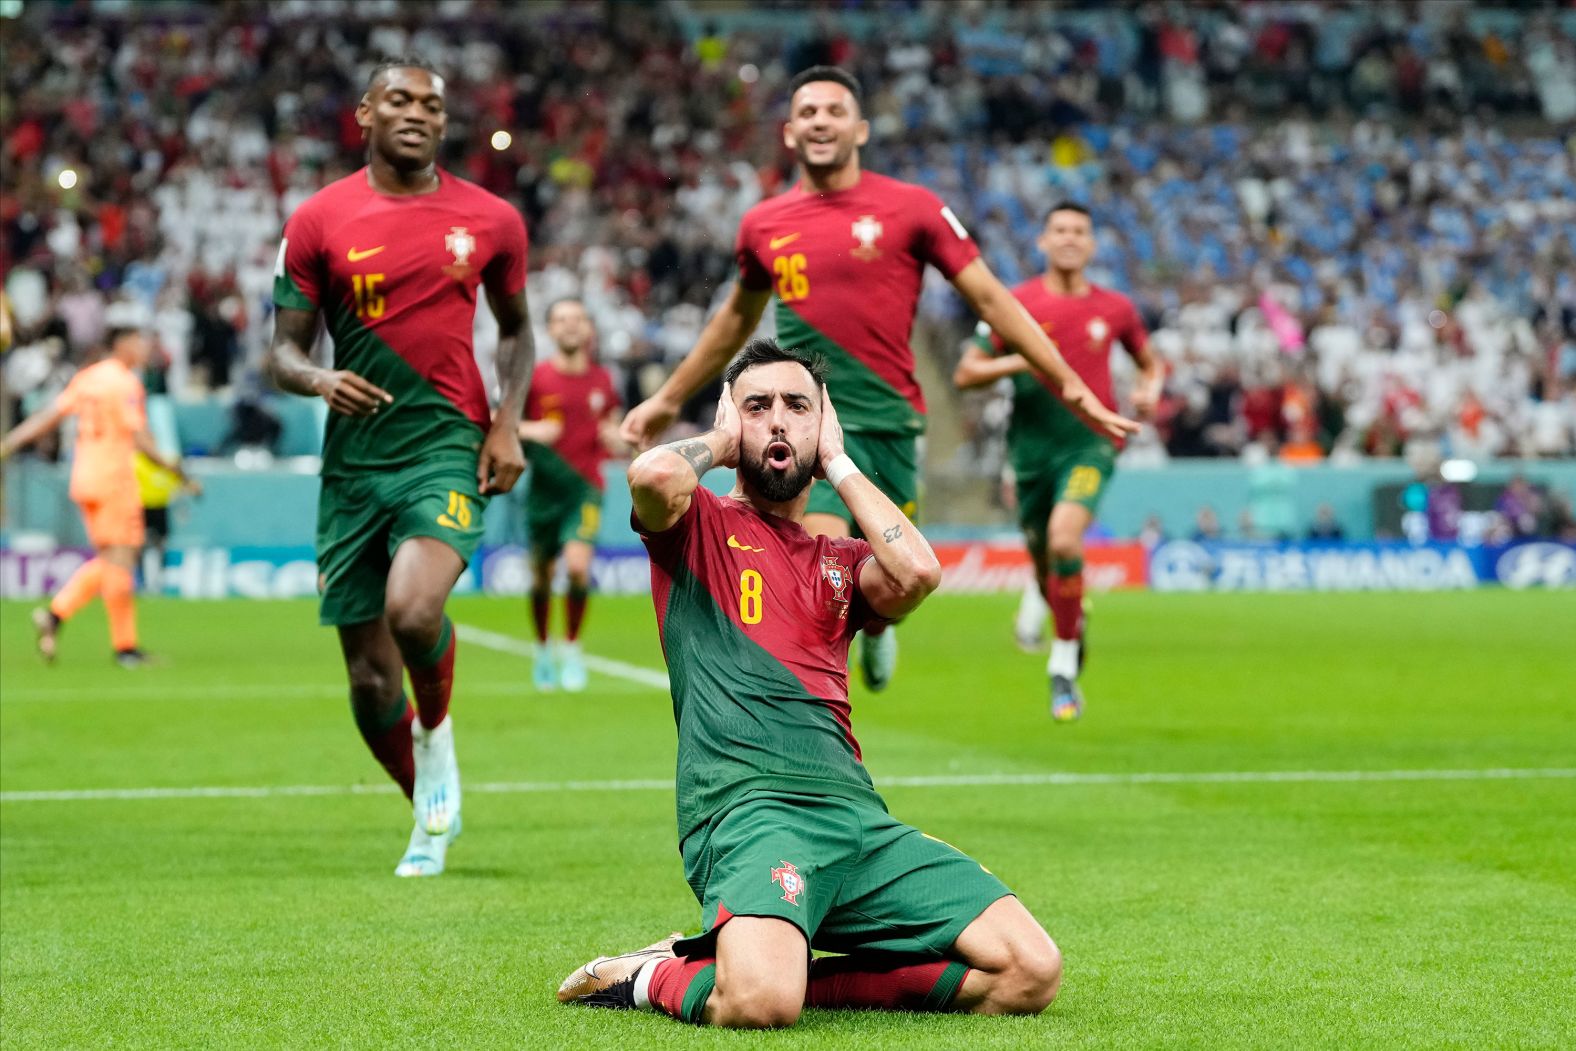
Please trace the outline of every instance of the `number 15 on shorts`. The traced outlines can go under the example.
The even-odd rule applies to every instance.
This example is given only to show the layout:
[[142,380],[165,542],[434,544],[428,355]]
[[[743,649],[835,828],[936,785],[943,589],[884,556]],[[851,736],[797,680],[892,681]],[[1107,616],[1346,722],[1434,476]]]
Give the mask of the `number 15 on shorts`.
[[472,510],[469,498],[464,494],[450,490],[447,511],[437,516],[436,521],[443,526],[455,529],[468,529],[472,521]]

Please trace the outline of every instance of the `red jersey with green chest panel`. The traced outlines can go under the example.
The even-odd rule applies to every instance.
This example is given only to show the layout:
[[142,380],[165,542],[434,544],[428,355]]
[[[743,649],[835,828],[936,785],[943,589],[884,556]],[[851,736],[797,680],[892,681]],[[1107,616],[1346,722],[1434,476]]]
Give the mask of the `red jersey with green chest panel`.
[[925,188],[864,171],[856,186],[822,194],[798,187],[750,208],[741,222],[736,249],[741,285],[752,290],[772,289],[777,300],[777,339],[783,345],[819,352],[828,362],[827,386],[833,394],[843,426],[849,431],[915,435],[924,430],[925,402],[917,379],[910,340],[926,263],[950,279],[979,255],[977,246],[942,200]]
[[483,286],[500,297],[518,294],[525,285],[528,245],[522,218],[507,202],[441,169],[436,192],[394,197],[374,190],[364,169],[327,186],[302,204],[286,223],[276,271],[274,301],[282,309],[320,310],[334,343],[334,368],[351,370],[390,393],[395,400],[371,417],[329,415],[324,442],[324,474],[396,468],[447,453],[475,456],[491,417],[486,392],[475,358],[472,335],[478,289]]

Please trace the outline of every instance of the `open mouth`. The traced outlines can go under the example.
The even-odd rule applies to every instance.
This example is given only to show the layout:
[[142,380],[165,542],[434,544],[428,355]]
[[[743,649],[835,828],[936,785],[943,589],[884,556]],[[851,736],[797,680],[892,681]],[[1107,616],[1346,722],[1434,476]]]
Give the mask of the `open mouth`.
[[427,139],[426,133],[416,129],[402,129],[396,133],[396,140],[403,144],[417,146],[424,144]]
[[779,440],[769,444],[766,449],[766,461],[768,465],[780,470],[785,470],[792,466],[794,458],[793,451],[789,444]]

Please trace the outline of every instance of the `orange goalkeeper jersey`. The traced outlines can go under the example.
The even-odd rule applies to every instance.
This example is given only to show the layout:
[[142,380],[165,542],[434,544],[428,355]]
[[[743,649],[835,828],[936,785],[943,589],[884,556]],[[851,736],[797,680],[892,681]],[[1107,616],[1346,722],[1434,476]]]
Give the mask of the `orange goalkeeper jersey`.
[[119,360],[111,358],[79,371],[58,398],[56,408],[79,419],[69,495],[76,501],[101,501],[127,490],[136,493],[137,485],[134,471],[135,435],[146,426],[144,386],[138,377]]

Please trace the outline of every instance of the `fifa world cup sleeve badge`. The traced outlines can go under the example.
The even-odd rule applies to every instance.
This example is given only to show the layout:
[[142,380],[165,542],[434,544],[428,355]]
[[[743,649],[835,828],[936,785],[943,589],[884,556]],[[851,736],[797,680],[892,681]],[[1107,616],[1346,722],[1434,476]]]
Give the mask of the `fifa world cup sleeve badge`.
[[781,861],[780,867],[771,868],[772,882],[780,885],[784,892],[782,899],[795,906],[800,905],[799,896],[806,888],[806,882],[804,878],[798,871],[795,865],[786,861]]

